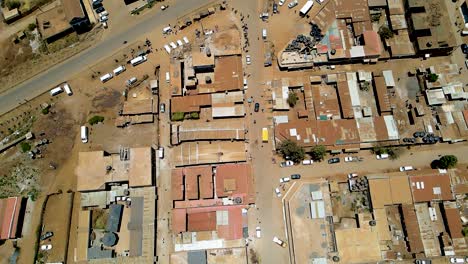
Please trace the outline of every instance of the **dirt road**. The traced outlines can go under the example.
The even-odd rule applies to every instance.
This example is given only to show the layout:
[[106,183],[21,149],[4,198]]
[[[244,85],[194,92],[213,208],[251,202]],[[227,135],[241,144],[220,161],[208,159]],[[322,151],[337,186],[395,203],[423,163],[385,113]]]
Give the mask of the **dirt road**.
[[93,47],[67,60],[28,80],[14,88],[0,94],[0,115],[5,113],[28,100],[29,100],[45,92],[55,85],[66,80],[77,73],[97,63],[123,47],[123,42],[127,41],[130,43],[148,34],[156,28],[161,28],[170,23],[175,24],[175,19],[191,11],[212,1],[213,0],[192,0],[190,1],[177,1],[168,9],[155,15],[156,9],[148,13],[135,24],[130,23],[128,27],[122,27],[122,30],[107,38]]

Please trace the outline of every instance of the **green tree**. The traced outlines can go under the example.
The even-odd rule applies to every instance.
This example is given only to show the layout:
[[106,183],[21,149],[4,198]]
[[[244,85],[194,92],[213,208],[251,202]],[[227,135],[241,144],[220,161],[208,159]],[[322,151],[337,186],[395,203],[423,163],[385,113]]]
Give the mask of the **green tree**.
[[438,79],[438,75],[433,73],[429,73],[431,74],[428,74],[427,78],[428,82],[436,82]]
[[47,115],[49,113],[50,107],[51,106],[48,106],[44,108],[41,110],[41,112],[43,115]]
[[185,116],[185,113],[181,112],[177,112],[173,113],[171,117],[172,121],[183,121]]
[[288,95],[287,101],[290,106],[293,107],[297,104],[298,99],[299,99],[296,93],[292,92],[291,91]]
[[27,31],[32,31],[36,29],[37,26],[36,23],[30,23],[27,28],[29,30]]
[[452,155],[445,155],[440,158],[439,164],[439,168],[444,169],[454,168],[457,164],[458,160],[456,156]]
[[29,143],[25,142],[21,142],[20,145],[20,149],[21,147],[22,152],[25,152],[23,153],[30,151],[31,149],[31,145]]
[[282,142],[281,142],[278,147],[279,152],[282,154],[284,158],[288,156],[293,161],[297,163],[301,161],[305,158],[305,150],[294,141],[290,140],[286,140]]
[[382,39],[388,39],[393,37],[394,35],[392,31],[387,27],[385,26],[381,26],[378,32],[378,33]]
[[104,121],[104,117],[96,115],[92,117],[88,120],[88,122],[90,125],[94,125],[100,123]]
[[313,160],[317,160],[318,161],[323,160],[323,159],[325,156],[327,151],[325,146],[321,145],[316,145],[318,146],[314,146],[311,151],[310,154]]
[[468,227],[464,227],[462,231],[462,233],[466,238],[468,235]]
[[197,112],[191,112],[190,114],[190,118],[193,119],[199,119],[199,113]]
[[8,1],[7,0],[6,5],[10,11],[11,10],[17,8],[18,8],[22,5],[21,4],[19,1],[15,0],[10,0],[12,1]]

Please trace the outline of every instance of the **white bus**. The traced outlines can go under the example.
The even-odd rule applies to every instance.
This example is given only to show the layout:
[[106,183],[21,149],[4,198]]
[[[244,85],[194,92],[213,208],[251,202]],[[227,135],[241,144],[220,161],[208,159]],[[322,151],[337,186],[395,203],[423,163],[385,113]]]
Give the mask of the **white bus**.
[[61,87],[57,87],[51,90],[50,91],[50,95],[53,96],[54,96],[63,92],[62,88]]
[[130,61],[130,63],[133,65],[131,66],[136,66],[146,61],[147,59],[147,57],[145,56],[139,56],[135,58]]
[[88,128],[85,126],[81,126],[81,139],[83,143],[87,143],[88,141]]
[[308,0],[301,9],[300,11],[300,15],[303,16],[305,16],[309,11],[312,7],[314,3],[314,1],[312,0]]
[[69,83],[65,83],[63,87],[65,91],[67,94],[67,95],[71,96],[73,93],[69,85],[67,84]]
[[101,82],[104,83],[113,78],[113,75],[110,73],[108,73],[100,77]]
[[126,69],[125,67],[121,65],[121,66],[118,67],[113,70],[114,75],[116,76],[124,72]]

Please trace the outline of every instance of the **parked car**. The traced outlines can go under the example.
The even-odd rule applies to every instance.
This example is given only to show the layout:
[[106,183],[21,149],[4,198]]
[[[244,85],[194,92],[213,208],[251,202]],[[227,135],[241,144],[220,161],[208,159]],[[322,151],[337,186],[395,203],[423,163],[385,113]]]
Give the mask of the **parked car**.
[[356,173],[350,173],[346,176],[348,176],[348,179],[354,178],[358,176],[358,174]]
[[389,155],[385,153],[377,155],[376,154],[376,159],[379,160],[384,159],[388,159],[389,157]]
[[278,13],[278,6],[275,2],[273,5],[273,12],[274,14]]
[[293,1],[288,4],[288,8],[291,8],[289,9],[293,8],[298,5],[298,2],[299,1],[295,0]]
[[256,228],[256,236],[257,238],[261,238],[261,229],[258,225]]
[[400,166],[400,170],[401,172],[406,171],[410,171],[415,169],[411,166],[402,166],[401,168]]
[[465,263],[465,259],[463,258],[455,257],[451,257],[450,259],[450,263]]
[[165,105],[166,104],[162,103],[160,105],[160,113],[165,113]]
[[295,180],[296,179],[300,179],[301,177],[301,175],[299,174],[293,174],[290,176],[292,177],[290,178]]
[[462,44],[461,47],[461,49],[464,54],[468,54],[468,44]]
[[168,6],[163,5],[159,8],[162,10],[168,9],[167,8]]
[[346,156],[344,159],[345,162],[352,162],[353,161],[353,157],[351,156]]
[[46,245],[41,245],[40,249],[44,251],[46,251],[52,249],[52,245],[50,244],[44,244]]
[[106,16],[110,15],[109,14],[107,10],[102,11],[104,12],[99,13],[99,17]]
[[313,164],[314,161],[311,159],[310,160],[306,159],[307,160],[303,160],[302,163],[304,165],[309,165]]
[[108,20],[108,16],[104,16],[100,17],[100,22],[106,22]]
[[279,189],[280,188],[275,188],[275,193],[277,197],[281,197],[281,193]]
[[49,231],[47,232],[45,232],[40,238],[40,240],[45,240],[53,236],[54,234],[53,232]]
[[103,28],[107,29],[108,27],[108,26],[107,22],[103,22],[103,24],[102,22]]
[[257,112],[259,112],[259,107],[260,107],[259,103],[255,103],[254,107],[254,111]]
[[99,7],[95,9],[95,10],[97,14],[99,14],[105,11],[105,8],[102,6]]
[[276,236],[273,238],[273,242],[274,242],[282,247],[286,247],[286,243],[277,237]]
[[332,164],[339,163],[340,162],[340,158],[332,158],[328,160],[328,164]]
[[251,63],[251,56],[250,55],[246,55],[246,61],[247,65],[250,65]]
[[280,167],[289,167],[294,165],[294,162],[289,160],[285,161],[280,163]]
[[415,264],[431,264],[431,260],[427,259],[416,259],[415,262]]
[[279,4],[278,2],[279,6],[280,6],[284,5],[285,1],[286,0],[279,0]]
[[280,178],[280,183],[285,183],[290,181],[290,178],[288,177],[282,177],[284,178]]

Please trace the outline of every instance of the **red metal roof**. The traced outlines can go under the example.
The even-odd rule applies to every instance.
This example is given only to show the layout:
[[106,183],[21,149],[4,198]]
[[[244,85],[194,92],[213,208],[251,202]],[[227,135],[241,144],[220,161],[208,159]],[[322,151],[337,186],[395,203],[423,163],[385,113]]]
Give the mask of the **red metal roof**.
[[450,234],[452,238],[452,239],[457,238],[464,238],[462,231],[463,227],[458,209],[454,208],[445,208],[445,213]]
[[216,193],[218,197],[242,197],[242,204],[249,204],[255,202],[255,198],[254,194],[252,174],[251,167],[249,164],[225,164],[217,166],[216,171]]
[[211,211],[211,212],[189,213],[188,216],[188,227],[187,231],[193,232],[204,231],[212,231],[216,230],[216,211]]
[[450,179],[448,174],[441,174],[435,171],[431,174],[420,175],[414,176],[410,176],[410,184],[412,189],[414,202],[428,202],[434,200],[453,200],[453,196],[451,190]]
[[186,209],[184,208],[174,208],[172,211],[172,231],[175,233],[187,232],[187,224]]
[[21,205],[21,197],[8,197],[10,198],[1,199],[0,202],[0,240],[3,240],[16,237],[17,226],[19,213]]

